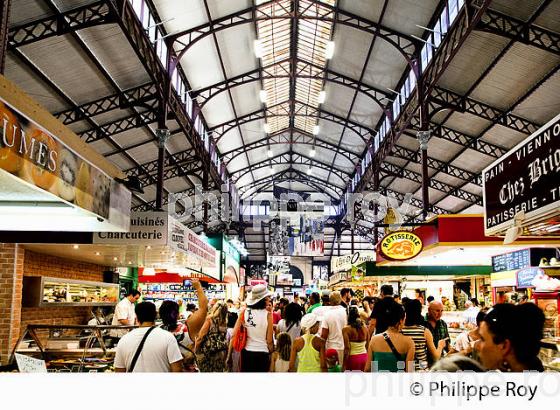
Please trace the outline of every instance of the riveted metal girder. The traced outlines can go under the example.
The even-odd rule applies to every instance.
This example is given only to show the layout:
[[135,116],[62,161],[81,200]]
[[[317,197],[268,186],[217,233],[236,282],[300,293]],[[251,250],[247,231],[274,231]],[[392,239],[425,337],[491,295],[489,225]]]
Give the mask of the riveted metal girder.
[[156,88],[153,83],[148,83],[135,87],[89,102],[79,105],[78,107],[66,110],[53,114],[56,117],[66,125],[68,125],[84,119],[87,115],[89,117],[109,112],[116,109],[128,108],[134,106],[147,106],[153,109],[157,108],[157,99],[158,97]]
[[515,40],[524,44],[530,45],[560,56],[560,34],[532,24],[527,27],[526,22],[504,14],[495,10],[489,9],[483,16],[477,25],[476,29],[500,35]]

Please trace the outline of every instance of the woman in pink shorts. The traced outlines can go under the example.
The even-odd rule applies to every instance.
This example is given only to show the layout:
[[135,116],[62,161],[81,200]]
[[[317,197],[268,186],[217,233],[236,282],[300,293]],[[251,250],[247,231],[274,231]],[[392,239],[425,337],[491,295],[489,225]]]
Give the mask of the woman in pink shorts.
[[367,328],[361,319],[357,307],[351,306],[349,310],[348,321],[348,325],[343,328],[344,346],[345,344],[344,355],[343,371],[364,371],[366,363],[368,357],[367,352],[367,343],[368,333]]

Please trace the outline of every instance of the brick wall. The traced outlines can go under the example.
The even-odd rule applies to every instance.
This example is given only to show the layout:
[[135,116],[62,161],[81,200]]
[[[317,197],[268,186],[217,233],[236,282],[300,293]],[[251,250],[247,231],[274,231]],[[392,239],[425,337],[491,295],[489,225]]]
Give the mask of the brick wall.
[[12,349],[18,339],[20,331],[21,299],[24,257],[24,250],[20,245],[0,243],[0,363],[5,364],[8,359]]

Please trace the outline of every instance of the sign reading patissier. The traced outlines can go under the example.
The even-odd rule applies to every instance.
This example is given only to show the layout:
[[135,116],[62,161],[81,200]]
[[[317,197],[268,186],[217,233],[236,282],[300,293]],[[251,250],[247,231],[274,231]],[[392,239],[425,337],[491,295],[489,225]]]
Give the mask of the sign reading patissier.
[[138,212],[132,214],[130,220],[130,232],[99,232],[94,234],[93,243],[98,244],[135,245],[148,245],[152,246],[167,245],[168,241],[168,214],[165,212]]
[[560,114],[483,171],[483,186],[485,217],[485,234],[488,236],[502,232],[511,226],[515,215],[522,211],[525,213],[525,222],[540,222],[559,214],[560,203]]
[[331,273],[341,272],[342,271],[350,271],[353,266],[357,266],[365,262],[375,262],[376,258],[376,255],[374,251],[357,251],[355,253],[338,257],[333,257],[331,260]]
[[88,161],[81,157],[31,119],[23,115],[4,100],[0,98],[0,168],[34,186],[50,193],[67,202],[114,222],[118,226],[127,226],[130,209],[131,193]]
[[417,235],[411,232],[403,231],[397,231],[388,234],[382,239],[378,245],[378,251],[382,257],[388,260],[399,261],[403,261],[411,259],[417,256],[423,250],[423,242]]

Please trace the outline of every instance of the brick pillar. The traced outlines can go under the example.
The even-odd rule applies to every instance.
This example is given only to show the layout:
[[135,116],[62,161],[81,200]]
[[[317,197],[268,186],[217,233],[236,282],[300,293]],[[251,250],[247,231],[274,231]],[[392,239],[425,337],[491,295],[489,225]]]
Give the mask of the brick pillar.
[[7,364],[12,350],[17,342],[20,332],[22,291],[24,256],[24,250],[21,245],[15,244],[0,243],[0,363],[3,365]]

